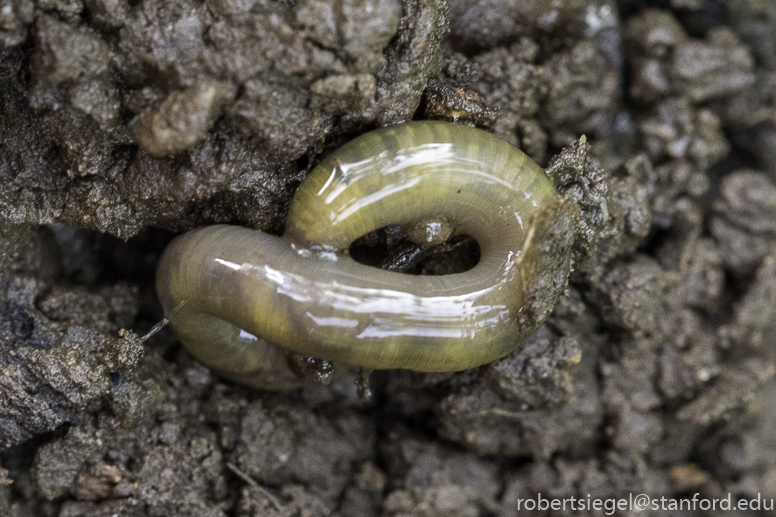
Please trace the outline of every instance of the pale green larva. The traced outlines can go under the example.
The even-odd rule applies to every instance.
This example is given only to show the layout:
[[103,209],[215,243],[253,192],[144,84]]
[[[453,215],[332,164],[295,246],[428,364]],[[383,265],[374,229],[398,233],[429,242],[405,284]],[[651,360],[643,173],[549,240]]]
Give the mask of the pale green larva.
[[[288,363],[288,352],[374,369],[404,368],[419,371],[457,371],[496,360],[518,347],[542,324],[567,283],[578,216],[577,204],[558,195],[542,169],[519,150],[481,130],[440,122],[414,122],[366,133],[343,146],[314,169],[295,194],[282,238],[237,226],[210,226],[178,236],[166,249],[158,265],[157,288],[164,312],[186,347],[197,358],[232,380],[265,388],[283,388],[297,386],[301,380]],[[361,265],[346,254],[351,241],[386,224],[409,224],[434,218],[454,222],[457,232],[475,237],[482,251],[479,263],[467,272],[441,276],[412,276]]]

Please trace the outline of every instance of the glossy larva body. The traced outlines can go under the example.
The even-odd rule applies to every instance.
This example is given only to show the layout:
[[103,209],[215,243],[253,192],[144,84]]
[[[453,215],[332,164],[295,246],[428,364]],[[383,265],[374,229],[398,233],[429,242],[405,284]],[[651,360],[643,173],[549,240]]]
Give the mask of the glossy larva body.
[[[165,251],[158,267],[157,289],[165,314],[191,353],[229,378],[266,389],[297,386],[299,378],[287,362],[287,351],[351,365],[377,369],[402,368],[420,371],[455,371],[477,366],[502,357],[523,343],[541,325],[567,283],[578,210],[574,203],[558,196],[543,170],[517,149],[481,130],[440,122],[415,122],[366,133],[350,142],[323,161],[300,186],[293,200],[283,237],[244,228],[219,225],[192,231],[176,238]],[[456,231],[476,238],[481,250],[480,262],[468,272],[441,276],[413,276],[381,270],[357,263],[345,253],[353,239],[389,224],[406,224],[438,217],[455,222]]]

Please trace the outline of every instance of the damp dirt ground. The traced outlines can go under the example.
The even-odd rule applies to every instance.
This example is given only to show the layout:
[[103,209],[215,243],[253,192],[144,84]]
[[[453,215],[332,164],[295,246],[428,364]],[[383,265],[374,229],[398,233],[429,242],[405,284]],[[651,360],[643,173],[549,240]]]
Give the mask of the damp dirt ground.
[[[570,0],[563,2],[508,0],[61,0],[0,0],[0,517],[516,516],[521,515],[636,515],[632,508],[525,510],[528,499],[614,499],[646,494],[670,510],[650,507],[638,515],[755,516],[773,514],[765,509],[669,509],[685,498],[773,501],[776,494],[776,128],[776,4],[766,0]],[[279,234],[295,187],[328,152],[369,129],[411,120],[440,119],[477,126],[525,150],[582,209],[575,265],[567,291],[544,326],[521,349],[492,364],[458,373],[373,372],[368,379],[371,398],[363,399],[363,374],[340,368],[331,381],[288,392],[262,392],[227,382],[191,358],[168,327],[145,342],[139,339],[163,317],[154,292],[155,264],[175,233],[211,223],[239,224]],[[364,237],[350,251],[372,265],[419,274],[443,274],[468,268],[477,261],[478,246],[464,237],[422,250],[395,227]]]

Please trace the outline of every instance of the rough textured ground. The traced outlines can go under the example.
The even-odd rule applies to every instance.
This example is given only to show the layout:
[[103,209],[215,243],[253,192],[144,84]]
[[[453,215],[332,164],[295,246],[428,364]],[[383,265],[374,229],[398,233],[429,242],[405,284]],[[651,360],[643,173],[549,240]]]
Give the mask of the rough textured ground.
[[[204,516],[515,516],[524,497],[627,497],[629,492],[657,497],[776,497],[776,342],[772,335],[776,304],[776,6],[770,0],[572,0],[556,2],[511,0],[186,0],[0,0],[0,517]],[[583,209],[577,269],[554,314],[523,350],[481,368],[453,374],[374,373],[371,401],[360,401],[352,373],[291,393],[262,393],[225,382],[191,359],[166,329],[145,343],[137,339],[162,317],[153,292],[154,262],[175,232],[214,222],[237,223],[278,233],[295,187],[324,154],[363,131],[415,118],[443,118],[480,126],[526,150]],[[378,265],[417,272],[448,273],[476,260],[476,246],[460,239],[435,250],[419,250],[394,229],[367,237],[353,250]],[[681,516],[729,515],[733,512],[685,512]],[[553,515],[602,515],[594,511]]]

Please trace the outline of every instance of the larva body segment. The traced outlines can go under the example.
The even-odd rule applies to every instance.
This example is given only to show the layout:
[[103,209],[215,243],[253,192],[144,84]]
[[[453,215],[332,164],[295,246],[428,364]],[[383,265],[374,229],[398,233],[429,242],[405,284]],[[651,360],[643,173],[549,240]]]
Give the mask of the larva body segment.
[[[286,361],[285,350],[351,365],[377,369],[402,368],[420,371],[455,371],[477,366],[504,356],[527,339],[542,324],[566,284],[578,214],[576,204],[558,196],[543,170],[517,149],[481,130],[439,122],[414,122],[367,133],[350,142],[323,161],[300,186],[290,208],[285,234],[281,238],[241,227],[217,225],[193,231],[176,238],[165,251],[158,267],[157,288],[166,316],[192,354],[233,380],[265,388],[284,388],[300,382]],[[434,277],[405,275],[362,265],[343,253],[357,237],[391,223],[404,224],[438,215],[455,222],[457,231],[475,237],[482,255],[477,266],[463,273]]]

